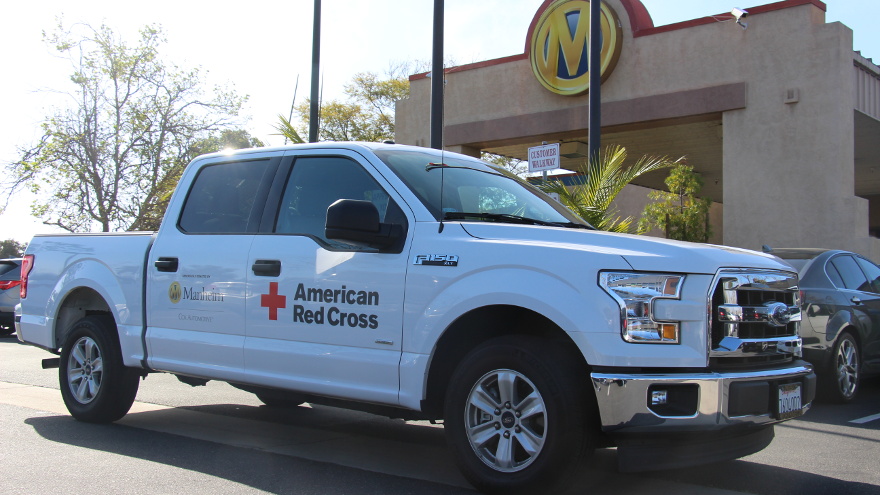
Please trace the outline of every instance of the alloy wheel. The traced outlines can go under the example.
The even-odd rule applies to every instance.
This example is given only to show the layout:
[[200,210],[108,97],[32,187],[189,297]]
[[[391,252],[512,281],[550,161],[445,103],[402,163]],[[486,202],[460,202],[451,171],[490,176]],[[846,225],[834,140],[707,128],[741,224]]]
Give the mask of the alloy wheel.
[[837,375],[839,390],[844,397],[851,397],[855,394],[858,382],[859,365],[856,346],[852,340],[848,338],[844,338],[839,343],[836,359]]
[[67,375],[68,386],[74,397],[80,404],[89,404],[99,392],[103,376],[103,361],[100,347],[91,337],[81,337],[74,345],[68,358]]
[[503,369],[488,372],[475,384],[468,396],[465,413],[466,434],[471,445],[478,457],[491,468],[501,472],[517,472],[527,467],[535,460],[543,447],[547,436],[547,414],[544,400],[534,384],[525,375],[513,370]]

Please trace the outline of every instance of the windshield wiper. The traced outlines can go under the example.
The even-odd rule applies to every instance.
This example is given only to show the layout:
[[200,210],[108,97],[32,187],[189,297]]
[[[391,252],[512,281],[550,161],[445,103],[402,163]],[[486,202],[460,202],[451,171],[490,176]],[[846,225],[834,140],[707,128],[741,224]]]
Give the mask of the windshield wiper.
[[507,223],[547,226],[558,227],[591,229],[588,226],[571,222],[553,222],[515,215],[510,214],[488,213],[484,212],[480,213],[468,212],[446,212],[444,215],[444,220],[459,220],[476,219]]

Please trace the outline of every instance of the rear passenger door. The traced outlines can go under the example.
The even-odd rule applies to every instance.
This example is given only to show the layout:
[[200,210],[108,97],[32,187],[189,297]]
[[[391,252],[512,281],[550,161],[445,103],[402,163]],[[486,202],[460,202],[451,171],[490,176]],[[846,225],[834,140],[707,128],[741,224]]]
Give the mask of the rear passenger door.
[[277,180],[279,205],[263,217],[274,218],[265,232],[255,238],[248,261],[248,331],[245,349],[245,364],[250,380],[261,384],[333,396],[394,404],[398,402],[404,287],[407,257],[405,239],[391,252],[382,252],[327,239],[324,233],[327,207],[338,199],[370,200],[378,209],[381,221],[400,224],[405,232],[409,220],[394,193],[363,157],[353,151],[335,150],[331,152],[305,151],[290,157],[289,169]]
[[[217,159],[193,172],[192,187],[181,197],[182,191],[176,194],[168,211],[181,211],[179,216],[166,218],[151,250],[148,262],[148,315],[147,346],[150,366],[156,369],[230,380],[241,380],[244,366],[243,351],[245,335],[246,261],[251,244],[258,229],[269,188],[281,157],[263,153],[235,159]],[[190,178],[184,177],[180,183],[187,184]]]

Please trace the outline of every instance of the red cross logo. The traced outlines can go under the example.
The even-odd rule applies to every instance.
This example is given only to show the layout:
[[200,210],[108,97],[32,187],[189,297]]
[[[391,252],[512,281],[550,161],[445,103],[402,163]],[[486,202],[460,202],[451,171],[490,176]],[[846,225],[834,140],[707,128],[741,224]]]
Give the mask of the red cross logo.
[[286,296],[278,294],[278,282],[270,282],[269,294],[261,294],[261,306],[269,308],[269,320],[277,320],[278,308],[286,308]]

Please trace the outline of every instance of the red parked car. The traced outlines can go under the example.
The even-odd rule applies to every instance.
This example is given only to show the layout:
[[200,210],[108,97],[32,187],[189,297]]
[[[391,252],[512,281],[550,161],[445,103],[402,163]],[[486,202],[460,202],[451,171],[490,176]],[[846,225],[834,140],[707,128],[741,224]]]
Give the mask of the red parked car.
[[7,335],[14,332],[14,308],[19,303],[20,297],[19,289],[20,281],[20,267],[22,260],[18,258],[16,259],[4,259],[0,260],[0,335]]

